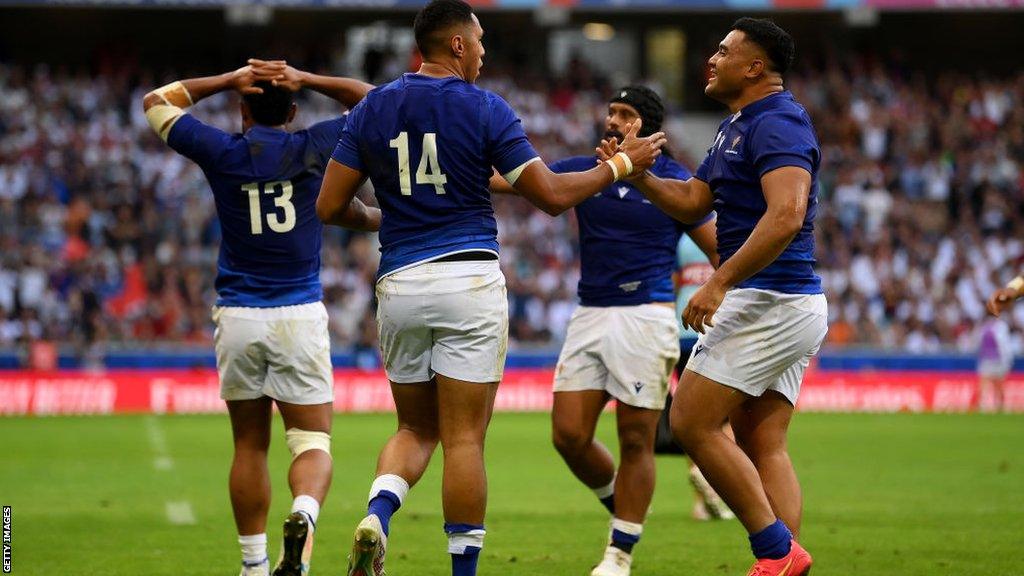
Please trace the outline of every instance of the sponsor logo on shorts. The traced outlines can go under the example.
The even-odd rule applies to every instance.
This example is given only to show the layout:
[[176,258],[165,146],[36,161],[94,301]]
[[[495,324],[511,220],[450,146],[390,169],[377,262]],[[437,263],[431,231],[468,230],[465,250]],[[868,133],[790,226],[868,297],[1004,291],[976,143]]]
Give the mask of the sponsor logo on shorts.
[[694,355],[695,357],[703,352],[706,348],[703,344],[699,344],[695,347],[694,351]]
[[635,292],[641,285],[642,281],[634,281],[636,282],[631,282],[620,284],[619,287],[621,289],[625,292]]
[[644,384],[643,383],[638,381],[633,384],[634,390],[635,388],[636,393],[640,393],[640,392],[644,386]]

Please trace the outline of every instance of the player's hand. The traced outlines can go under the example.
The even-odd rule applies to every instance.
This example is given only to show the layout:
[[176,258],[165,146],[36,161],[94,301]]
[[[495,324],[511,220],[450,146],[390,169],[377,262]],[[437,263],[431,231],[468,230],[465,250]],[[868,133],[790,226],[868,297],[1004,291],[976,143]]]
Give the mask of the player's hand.
[[684,327],[691,328],[701,334],[705,334],[705,327],[713,327],[712,318],[723,301],[726,292],[725,287],[716,282],[713,277],[693,294],[683,312],[682,319]]
[[262,89],[253,85],[259,81],[272,81],[276,78],[282,75],[283,71],[286,66],[283,61],[271,61],[260,67],[255,67],[251,64],[240,68],[231,73],[228,81],[231,88],[244,95],[249,94],[258,94],[262,93]]
[[304,77],[302,72],[291,66],[287,65],[285,61],[265,61],[257,59],[249,59],[248,62],[253,69],[255,73],[270,77],[270,80],[273,85],[287,90],[291,92],[297,92],[304,87]]
[[995,291],[987,302],[986,307],[989,313],[996,317],[1000,316],[1001,312],[1011,307],[1015,301],[1020,295],[1017,291],[1012,288],[1004,287]]
[[608,160],[615,154],[618,152],[618,140],[615,136],[608,139],[602,139],[599,146],[595,149],[598,159],[598,164]]
[[617,151],[626,153],[633,165],[632,174],[639,174],[650,168],[661,154],[661,147],[668,142],[664,132],[657,132],[645,138],[638,138],[637,134],[643,122],[638,119],[635,123],[627,124],[623,140]]

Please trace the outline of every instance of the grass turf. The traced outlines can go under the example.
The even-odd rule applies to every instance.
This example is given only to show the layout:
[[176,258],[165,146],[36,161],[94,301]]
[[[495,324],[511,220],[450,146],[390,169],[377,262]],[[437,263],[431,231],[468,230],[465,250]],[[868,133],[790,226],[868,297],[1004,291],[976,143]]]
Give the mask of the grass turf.
[[[116,417],[0,418],[0,504],[13,506],[13,573],[27,575],[235,575],[238,570],[238,552],[226,489],[231,440],[226,416],[122,416]],[[801,414],[794,420],[790,445],[805,491],[804,545],[815,555],[815,576],[852,574],[993,576],[1024,574],[1024,419],[1016,415],[843,415]],[[488,440],[490,500],[480,575],[587,575],[603,551],[608,519],[592,494],[574,480],[550,445],[547,414],[496,414]],[[642,542],[636,547],[635,576],[744,574],[751,560],[739,522],[699,523],[689,518],[692,499],[680,458],[660,457],[658,486]],[[336,418],[334,436],[335,480],[319,524],[312,574],[342,574],[352,529],[362,516],[377,451],[393,427],[393,415],[347,415]],[[450,573],[439,500],[440,453],[392,524],[387,571],[394,576],[430,576]],[[289,506],[285,472],[289,460],[278,418],[271,460],[275,494],[268,527],[271,559],[276,558],[282,520]],[[165,510],[168,502],[189,501],[195,514],[196,525],[172,525]],[[161,435],[174,465],[169,470],[154,467]],[[604,416],[598,435],[614,445],[613,416]]]

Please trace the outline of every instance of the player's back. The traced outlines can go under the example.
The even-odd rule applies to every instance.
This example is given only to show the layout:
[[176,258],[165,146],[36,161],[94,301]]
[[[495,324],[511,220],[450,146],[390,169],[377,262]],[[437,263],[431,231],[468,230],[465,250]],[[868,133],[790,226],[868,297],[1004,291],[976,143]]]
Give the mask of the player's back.
[[505,173],[536,157],[511,109],[500,97],[455,77],[437,78],[409,73],[373,91],[353,111],[333,159],[370,176],[382,212],[380,276],[450,254],[473,251],[497,252],[496,226],[488,185],[493,166]]
[[257,125],[242,134],[228,134],[185,115],[172,127],[168,140],[171,147],[198,163],[203,170],[214,194],[222,235],[216,284],[219,306],[269,307],[296,305],[318,301],[323,297],[319,278],[322,225],[316,214],[315,205],[327,160],[344,124],[344,117],[318,124],[307,130],[293,132]]

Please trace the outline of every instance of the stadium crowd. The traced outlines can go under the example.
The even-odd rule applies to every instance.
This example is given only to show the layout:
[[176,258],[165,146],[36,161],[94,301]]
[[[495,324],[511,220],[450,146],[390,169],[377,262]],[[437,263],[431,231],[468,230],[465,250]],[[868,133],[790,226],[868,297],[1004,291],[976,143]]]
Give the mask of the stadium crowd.
[[[947,347],[973,351],[987,295],[1022,267],[1024,247],[1017,232],[1024,226],[1024,73],[1001,79],[950,72],[931,78],[856,61],[800,71],[787,84],[813,116],[823,151],[817,258],[830,302],[832,346],[872,345],[921,353]],[[40,66],[33,69],[0,65],[0,347],[39,339],[75,343],[86,353],[98,353],[109,342],[206,342],[212,339],[210,316],[219,233],[212,199],[200,169],[162,144],[148,127],[139,104],[143,94],[165,78],[111,73],[94,74]],[[574,217],[551,218],[515,197],[495,199],[510,305],[512,346],[545,346],[560,339],[574,307],[579,261]],[[483,84],[508,98],[542,156],[550,160],[591,151],[601,129],[609,85],[580,63],[556,83],[489,71]],[[322,277],[335,345],[374,349],[376,333],[371,308],[377,256],[376,238],[330,228],[325,235]],[[237,102],[232,95],[216,95],[195,107],[196,116],[230,131],[239,129]],[[339,113],[330,100],[303,94],[295,128]],[[1024,351],[1024,305],[1011,318],[1017,352]],[[692,167],[701,158],[681,158]]]

